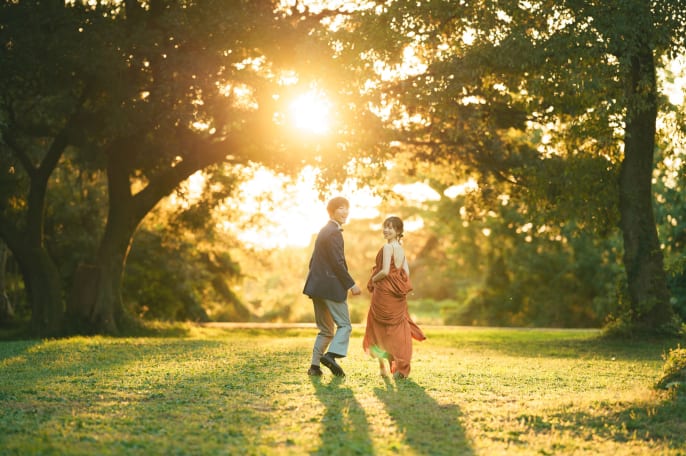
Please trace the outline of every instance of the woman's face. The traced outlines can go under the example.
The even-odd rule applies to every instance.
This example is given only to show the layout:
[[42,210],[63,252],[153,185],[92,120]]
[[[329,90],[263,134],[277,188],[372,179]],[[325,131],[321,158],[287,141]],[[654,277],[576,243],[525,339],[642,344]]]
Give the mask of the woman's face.
[[393,240],[397,238],[397,232],[395,228],[389,223],[383,225],[383,234],[385,239],[390,240],[388,241]]

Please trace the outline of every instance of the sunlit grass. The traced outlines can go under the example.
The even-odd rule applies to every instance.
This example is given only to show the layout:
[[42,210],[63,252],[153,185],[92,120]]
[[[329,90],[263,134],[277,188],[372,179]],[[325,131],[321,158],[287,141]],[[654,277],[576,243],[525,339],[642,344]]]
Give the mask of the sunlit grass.
[[327,373],[319,380],[306,376],[314,329],[223,329],[188,327],[184,336],[133,338],[76,337],[63,340],[0,342],[0,454],[213,454],[418,454],[422,455],[497,454],[644,454],[677,455],[686,452],[686,402],[682,396],[652,389],[663,368],[662,354],[678,342],[626,343],[600,341],[595,331],[426,328],[428,341],[416,343],[412,373],[407,381],[382,380],[375,363],[361,352],[361,327],[354,330],[349,357],[341,362],[348,375],[342,382]]

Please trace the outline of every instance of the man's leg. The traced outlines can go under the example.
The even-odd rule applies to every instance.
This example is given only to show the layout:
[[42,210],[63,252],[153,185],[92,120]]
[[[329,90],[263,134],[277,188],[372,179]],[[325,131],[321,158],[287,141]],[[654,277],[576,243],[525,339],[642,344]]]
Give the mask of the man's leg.
[[346,301],[338,302],[328,300],[324,300],[330,315],[337,326],[336,331],[330,343],[328,352],[339,357],[345,357],[347,354],[352,328],[347,302]]
[[315,322],[319,332],[315,340],[311,364],[313,366],[319,366],[321,357],[325,352],[334,336],[334,320],[324,299],[313,298],[314,311],[315,317]]

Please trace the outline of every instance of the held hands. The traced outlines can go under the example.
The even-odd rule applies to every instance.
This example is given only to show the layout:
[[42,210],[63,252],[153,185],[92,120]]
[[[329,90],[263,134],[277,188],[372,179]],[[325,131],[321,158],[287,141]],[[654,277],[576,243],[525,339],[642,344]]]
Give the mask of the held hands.
[[361,294],[361,290],[357,284],[355,284],[350,290],[352,295],[359,295]]

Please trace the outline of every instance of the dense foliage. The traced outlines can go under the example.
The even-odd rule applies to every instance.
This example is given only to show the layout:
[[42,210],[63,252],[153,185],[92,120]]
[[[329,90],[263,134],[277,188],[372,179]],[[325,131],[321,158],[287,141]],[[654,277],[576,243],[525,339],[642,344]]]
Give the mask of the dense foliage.
[[[226,163],[223,174],[240,176],[240,163],[257,162],[288,168],[314,157],[305,147],[296,155],[287,146],[303,145],[296,140],[287,141],[287,126],[275,124],[294,83],[284,87],[286,76],[298,86],[308,86],[307,72],[297,72],[299,65],[308,69],[311,58],[325,63],[316,40],[308,39],[311,23],[307,14],[277,10],[271,1],[133,2],[36,2],[28,0],[0,4],[0,60],[4,61],[0,81],[0,158],[0,235],[11,251],[23,279],[34,335],[46,336],[62,334],[65,320],[84,331],[116,333],[131,321],[123,304],[121,282],[134,234],[147,214],[188,177],[215,164]],[[83,177],[75,191],[84,197],[69,201],[61,195],[52,195],[53,182],[59,191],[60,168]],[[61,225],[67,218],[51,220],[54,200],[58,206],[70,205],[87,218],[83,224]],[[64,230],[85,250],[53,248],[47,239]],[[87,206],[93,202],[91,184],[105,192],[101,207]],[[336,150],[336,142],[322,145],[317,152]],[[212,179],[217,186],[222,185],[220,174]]]
[[[0,237],[3,241],[0,322],[30,317],[33,335],[58,335],[68,330],[116,333],[134,317],[156,319],[309,320],[309,302],[300,293],[308,250],[254,251],[217,227],[240,215],[224,203],[255,162],[292,174],[308,163],[319,167],[321,188],[348,175],[371,185],[388,200],[379,210],[423,223],[406,244],[416,276],[415,302],[444,302],[441,319],[446,323],[531,326],[601,326],[609,320],[623,331],[674,329],[675,316],[686,317],[684,165],[684,107],[668,101],[656,75],[683,49],[685,19],[681,1],[564,2],[499,0],[494,2],[398,1],[329,10],[296,2],[292,8],[268,1],[205,0],[198,2],[49,3],[19,0],[0,5],[0,93]],[[315,84],[337,103],[334,133],[315,140],[293,135],[283,117],[288,99]],[[372,234],[380,220],[354,223],[346,233],[352,270],[363,285],[378,244]],[[435,190],[439,198],[422,202],[392,190],[395,184],[424,183]],[[183,181],[204,169],[203,196],[190,197]],[[279,223],[254,212],[242,228],[258,230],[262,224]],[[351,304],[355,321],[364,319],[366,302]],[[453,195],[449,190],[469,182],[475,185]]]
[[543,236],[557,236],[561,226],[571,224],[606,236],[618,224],[622,238],[621,257],[626,278],[614,324],[629,333],[673,331],[679,327],[671,302],[661,246],[655,224],[652,185],[659,113],[671,110],[658,94],[657,69],[665,60],[683,52],[686,21],[683,2],[654,1],[590,2],[541,0],[529,2],[505,0],[488,2],[398,1],[368,9],[351,21],[350,28],[359,33],[346,50],[361,52],[358,66],[362,74],[373,66],[396,72],[396,78],[378,78],[372,89],[399,146],[420,161],[443,164],[453,171],[445,183],[449,185],[471,177],[477,180],[486,212],[500,196],[514,202],[523,217],[516,230],[531,225]]

